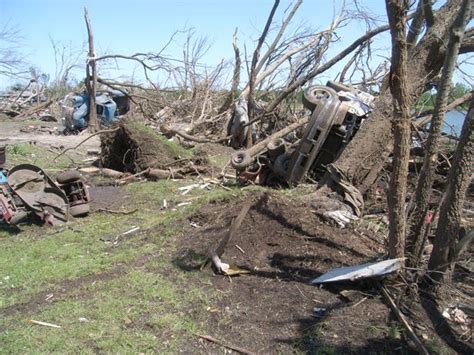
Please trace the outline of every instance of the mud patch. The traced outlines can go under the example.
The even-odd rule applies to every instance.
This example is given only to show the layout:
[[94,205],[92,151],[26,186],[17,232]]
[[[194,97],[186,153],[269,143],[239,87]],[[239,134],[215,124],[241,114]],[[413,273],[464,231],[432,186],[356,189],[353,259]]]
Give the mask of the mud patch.
[[100,210],[109,210],[117,209],[125,205],[126,205],[126,200],[131,196],[127,196],[120,187],[116,186],[99,186],[91,185],[89,190],[92,199],[91,204],[91,208],[92,212]]

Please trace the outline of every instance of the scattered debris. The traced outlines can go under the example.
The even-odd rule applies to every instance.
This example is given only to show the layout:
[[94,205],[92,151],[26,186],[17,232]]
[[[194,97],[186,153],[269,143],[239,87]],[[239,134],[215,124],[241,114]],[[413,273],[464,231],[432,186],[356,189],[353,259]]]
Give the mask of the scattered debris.
[[196,334],[197,337],[204,339],[208,341],[229,349],[239,353],[242,354],[251,355],[255,354],[255,353],[242,348],[227,344],[222,341],[208,335],[202,335]]
[[116,179],[119,179],[123,177],[124,175],[124,173],[113,169],[108,168],[104,168],[100,170],[100,173],[105,176]]
[[393,273],[399,270],[402,266],[404,258],[398,258],[394,259],[390,259],[379,262],[373,262],[360,265],[338,268],[332,270],[311,281],[312,284],[317,284],[334,282],[353,281],[366,278],[381,277]]
[[344,210],[336,210],[334,211],[328,211],[323,213],[323,217],[330,219],[336,222],[339,227],[341,228],[345,228],[345,226],[355,220],[359,220],[357,219],[359,218],[352,213],[348,211]]
[[429,352],[420,340],[406,319],[406,318],[397,306],[394,301],[385,287],[381,287],[382,294],[388,302],[392,310],[396,315],[400,322],[403,324],[409,335],[415,344],[420,354],[429,355]]
[[104,208],[100,208],[95,211],[97,212],[103,212],[112,214],[116,214],[127,215],[135,213],[139,210],[137,209],[135,209],[127,211],[122,211],[112,210]]
[[322,318],[326,315],[327,311],[327,309],[326,308],[314,307],[313,310],[313,316],[317,318]]
[[123,236],[135,233],[136,232],[141,229],[140,228],[140,227],[133,226],[131,229],[121,234],[123,235]]
[[78,171],[86,174],[93,175],[99,174],[101,171],[101,169],[96,167],[86,167],[78,169]]
[[450,306],[452,307],[448,307],[442,312],[443,317],[454,323],[459,324],[460,324],[463,329],[463,330],[467,330],[470,325],[471,322],[469,318],[464,311],[459,308],[456,306]]
[[2,192],[0,196],[0,204],[2,207],[3,220],[10,224],[17,224],[26,218],[29,212],[31,212],[38,216],[43,221],[52,225],[66,222],[68,218],[69,208],[68,199],[64,191],[39,167],[29,164],[20,164],[9,170],[7,176],[7,183],[0,186]]
[[178,204],[177,203],[176,207],[181,207],[186,206],[191,204],[191,202],[183,202]]
[[60,188],[64,191],[68,199],[69,207],[69,212],[71,216],[75,217],[84,216],[88,214],[90,210],[90,206],[91,198],[89,194],[89,190],[86,185],[84,179],[81,174],[77,171],[73,170],[69,170],[58,175],[56,179],[58,183]]
[[29,320],[29,322],[33,324],[45,326],[55,328],[62,328],[61,326],[54,324],[40,321],[34,320]]
[[181,191],[181,195],[185,195],[195,188],[198,188],[202,185],[198,184],[193,184],[191,185],[190,185],[178,188],[179,191]]
[[229,276],[242,274],[245,273],[250,273],[246,270],[243,270],[239,268],[222,262],[220,258],[224,252],[225,249],[230,240],[235,236],[239,228],[248,212],[254,203],[253,199],[249,198],[243,205],[243,206],[237,217],[232,222],[230,230],[224,237],[220,242],[216,249],[209,249],[209,258],[205,262],[202,267],[203,268],[206,266],[209,260],[211,260],[217,271]]
[[121,237],[125,236],[129,236],[134,234],[140,230],[141,228],[137,226],[132,226],[132,228],[118,235],[109,235],[101,237],[100,240],[107,243],[111,243],[115,245],[116,245]]

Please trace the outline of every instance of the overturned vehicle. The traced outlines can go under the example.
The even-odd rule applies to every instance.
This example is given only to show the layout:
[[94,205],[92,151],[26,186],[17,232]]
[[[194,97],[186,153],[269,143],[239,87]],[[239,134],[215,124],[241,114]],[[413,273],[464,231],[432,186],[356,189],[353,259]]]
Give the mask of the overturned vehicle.
[[253,181],[260,184],[273,185],[297,185],[307,175],[318,180],[324,173],[328,164],[336,160],[359,129],[362,123],[368,116],[372,109],[373,96],[354,88],[346,86],[340,83],[329,81],[326,86],[313,86],[304,91],[303,102],[304,106],[311,111],[311,116],[301,139],[292,144],[281,138],[270,140],[262,151],[258,152],[249,150],[236,152],[231,159],[231,164],[237,171],[239,181],[243,183]]
[[[122,115],[126,114],[130,109],[130,104],[129,97],[121,91],[115,90],[97,92],[96,97],[96,110],[98,118],[102,127],[107,127],[118,121]],[[62,104],[64,119],[64,124],[66,132],[77,132],[83,130],[88,127],[89,119],[90,102],[88,93],[82,93],[80,94],[70,94],[65,97]]]

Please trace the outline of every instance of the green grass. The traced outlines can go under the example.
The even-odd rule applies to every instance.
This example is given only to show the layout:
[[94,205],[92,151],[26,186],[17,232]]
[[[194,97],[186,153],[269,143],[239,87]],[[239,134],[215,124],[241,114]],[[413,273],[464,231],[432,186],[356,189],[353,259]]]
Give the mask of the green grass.
[[[55,160],[54,159],[58,153],[51,151],[44,147],[26,143],[20,143],[14,144],[7,145],[6,152],[6,166],[10,168],[17,165],[26,163],[36,165],[43,169],[60,170],[76,165],[73,160],[64,155]],[[72,153],[71,155],[72,159],[77,159],[76,155]]]
[[[184,218],[199,210],[204,204],[214,201],[225,201],[243,194],[238,190],[227,191],[214,186],[211,191],[196,189],[183,196],[177,191],[180,186],[190,185],[193,181],[161,181],[159,182],[135,183],[123,187],[123,193],[128,196],[127,209],[139,208],[136,213],[129,215],[95,213],[67,225],[50,228],[36,225],[21,225],[18,233],[6,228],[0,229],[0,341],[4,353],[47,352],[67,353],[79,351],[86,353],[105,352],[109,353],[172,352],[185,348],[187,341],[197,333],[205,330],[207,303],[220,297],[213,289],[201,284],[198,274],[183,271],[173,264],[173,256],[179,246],[174,240],[184,229]],[[137,234],[119,237],[117,245],[102,241],[102,237],[113,236],[112,240],[133,226],[142,228]],[[38,307],[24,309],[19,312],[1,313],[8,309],[15,309],[33,298]],[[60,329],[31,324],[30,319],[61,325]],[[167,199],[170,209],[160,210],[163,199]],[[183,201],[190,201],[190,205],[172,208]],[[47,293],[54,295],[47,301],[43,299]]]
[[[6,319],[7,330],[0,337],[0,341],[9,352],[17,353],[24,352],[56,352],[65,353],[81,349],[81,352],[91,353],[95,351],[118,353],[128,352],[175,351],[181,345],[182,335],[191,336],[202,329],[205,313],[203,302],[207,302],[208,296],[204,291],[184,293],[179,290],[184,286],[179,278],[173,282],[164,277],[145,270],[130,270],[127,274],[108,282],[101,281],[89,285],[85,285],[75,291],[70,298],[47,305],[39,312],[33,316],[20,319],[16,317]],[[30,318],[60,325],[60,329],[39,326],[27,323]],[[192,302],[196,309],[187,309]]]
[[192,150],[185,149],[185,148],[175,142],[169,140],[164,136],[158,133],[153,129],[149,127],[138,121],[130,121],[128,124],[136,130],[144,133],[152,137],[154,137],[164,144],[169,152],[173,155],[180,158],[190,158],[193,154]]

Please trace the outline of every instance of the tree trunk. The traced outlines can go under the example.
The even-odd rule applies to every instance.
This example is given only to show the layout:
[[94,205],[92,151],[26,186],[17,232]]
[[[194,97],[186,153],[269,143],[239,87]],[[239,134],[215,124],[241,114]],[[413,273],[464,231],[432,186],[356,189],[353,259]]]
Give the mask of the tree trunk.
[[474,99],[470,102],[470,107],[462,128],[461,137],[454,156],[454,161],[449,173],[447,181],[448,181],[443,201],[440,208],[440,214],[432,251],[428,266],[429,277],[436,282],[446,280],[446,273],[455,260],[457,238],[459,234],[459,228],[462,209],[466,192],[472,177],[474,169]]
[[[334,165],[345,173],[363,194],[372,186],[392,149],[393,139],[390,122],[392,114],[391,107],[392,99],[390,90],[386,89],[381,92],[371,117],[363,126],[341,155]],[[435,22],[414,47],[407,68],[407,75],[410,80],[408,87],[408,97],[410,102],[415,103],[423,92],[426,82],[432,79],[438,74],[443,62],[446,42],[450,25],[460,9],[461,0],[450,0],[435,13]]]
[[[269,30],[275,14],[276,10],[279,6],[280,0],[274,0],[274,4],[267,19],[266,23],[253,54],[250,71],[249,78],[249,89],[247,97],[248,103],[248,115],[250,120],[254,117],[253,112],[255,107],[254,92],[255,85],[257,76],[257,67],[261,48],[264,42]],[[246,143],[246,147],[247,149],[251,147],[253,143],[252,140],[252,131],[250,126],[247,132]]]
[[86,87],[88,92],[89,98],[89,119],[88,126],[91,132],[96,132],[100,129],[99,124],[97,117],[96,102],[96,89],[97,79],[96,64],[94,46],[92,29],[89,18],[87,8],[84,8],[84,16],[87,28],[88,36],[89,49],[86,70]]
[[233,46],[235,58],[235,61],[231,89],[225,101],[219,110],[219,113],[222,113],[230,109],[237,95],[238,88],[240,81],[241,61],[240,52],[239,48],[237,44],[237,28],[233,37]]
[[406,219],[405,206],[410,145],[410,106],[408,100],[407,77],[407,64],[408,56],[406,34],[406,17],[409,4],[407,0],[386,0],[386,6],[392,40],[392,46],[391,69],[389,81],[393,100],[393,117],[392,124],[394,135],[394,145],[392,171],[388,196],[389,212],[389,258],[400,258],[404,256],[405,243]]
[[452,79],[456,64],[464,30],[467,24],[470,12],[470,0],[464,0],[460,11],[451,28],[445,59],[443,66],[441,79],[438,89],[435,106],[430,128],[430,134],[426,146],[426,151],[423,164],[418,181],[413,204],[413,210],[410,216],[410,230],[407,243],[407,252],[409,259],[408,264],[413,267],[417,267],[425,241],[425,230],[426,226],[425,219],[428,212],[437,160],[438,155],[442,129],[450,91],[452,86]]

